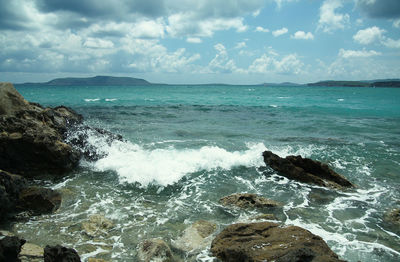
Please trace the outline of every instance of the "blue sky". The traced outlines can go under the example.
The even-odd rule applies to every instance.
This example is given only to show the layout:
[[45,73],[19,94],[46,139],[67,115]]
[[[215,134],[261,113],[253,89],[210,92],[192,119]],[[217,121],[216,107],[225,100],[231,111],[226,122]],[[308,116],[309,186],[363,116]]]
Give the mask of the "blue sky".
[[129,76],[143,78],[152,82],[186,84],[204,83],[256,84],[267,82],[292,82],[305,83],[328,79],[339,80],[351,80],[389,78],[400,78],[400,0],[230,0],[101,0],[0,0],[0,81],[10,81],[15,83],[45,81],[58,77],[75,76],[82,77],[100,75]]

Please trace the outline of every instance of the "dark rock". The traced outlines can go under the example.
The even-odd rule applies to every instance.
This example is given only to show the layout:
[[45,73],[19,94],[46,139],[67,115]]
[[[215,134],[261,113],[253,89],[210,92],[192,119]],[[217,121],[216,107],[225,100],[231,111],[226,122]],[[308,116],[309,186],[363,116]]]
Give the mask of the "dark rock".
[[255,208],[274,207],[282,205],[279,202],[265,198],[256,194],[244,193],[240,193],[242,194],[234,194],[224,197],[220,199],[220,203],[226,206],[230,205],[234,205],[241,208],[247,208],[251,207]]
[[21,248],[25,243],[26,241],[15,236],[7,236],[3,238],[0,238],[0,262],[18,262],[21,260],[17,257],[21,250]]
[[211,247],[212,254],[223,261],[235,262],[244,261],[292,261],[321,261],[338,262],[342,261],[338,257],[321,238],[302,228],[294,226],[282,227],[279,224],[266,222],[246,224],[242,223],[231,225],[224,229],[213,241]]
[[16,175],[0,170],[0,221],[6,218],[16,212],[15,206],[16,206],[19,200],[19,195],[22,190],[27,186],[27,181],[23,177]]
[[8,171],[26,176],[44,173],[63,173],[70,170],[76,166],[80,158],[80,152],[69,145],[65,143],[65,135],[68,128],[82,122],[82,116],[67,107],[44,108],[38,104],[27,102],[14,88],[11,84],[4,83],[0,85],[0,167],[1,168]]
[[39,214],[52,212],[56,210],[60,207],[61,203],[61,194],[58,192],[48,188],[33,187],[29,187],[22,190],[19,196],[19,207],[25,210],[30,210],[35,214]]
[[146,240],[139,244],[138,251],[138,257],[139,261],[146,262],[156,261],[163,262],[171,262],[176,261],[174,260],[172,252],[170,248],[163,240],[159,239],[148,239],[150,240]]
[[275,154],[270,151],[266,151],[263,153],[264,161],[265,163],[281,175],[294,180],[305,183],[309,183],[314,184],[325,187],[329,187],[338,189],[351,188],[355,186],[341,175],[330,169],[327,165],[317,161],[299,156],[287,156],[286,158],[282,158]]
[[71,248],[68,248],[58,245],[54,246],[46,246],[44,250],[44,262],[81,262],[80,258],[78,254],[75,250]]

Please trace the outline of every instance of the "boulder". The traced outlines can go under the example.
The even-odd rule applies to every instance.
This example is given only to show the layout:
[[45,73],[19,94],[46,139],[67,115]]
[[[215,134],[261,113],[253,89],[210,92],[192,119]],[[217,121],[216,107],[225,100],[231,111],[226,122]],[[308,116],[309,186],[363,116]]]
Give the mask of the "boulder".
[[286,158],[282,158],[275,154],[270,151],[263,152],[264,162],[269,166],[276,171],[281,175],[294,180],[305,183],[315,184],[319,186],[341,189],[350,188],[355,186],[343,176],[330,169],[327,165],[317,161],[299,156],[287,156]]
[[208,221],[203,220],[199,220],[192,224],[192,225],[185,229],[182,236],[173,242],[173,247],[188,253],[195,253],[202,250],[206,248],[210,245],[212,240],[210,236],[216,231],[216,224]]
[[70,145],[65,143],[65,135],[68,128],[82,122],[82,116],[67,107],[45,108],[38,104],[27,102],[15,89],[11,84],[0,84],[0,168],[7,171],[24,175],[35,175],[45,173],[63,173],[69,171],[77,165],[80,158],[81,153]]
[[89,217],[89,220],[82,223],[82,228],[84,232],[85,233],[89,236],[92,237],[96,237],[103,236],[107,235],[109,230],[113,227],[113,223],[109,220],[103,216],[99,214],[94,214]]
[[49,245],[45,247],[44,252],[44,262],[81,262],[80,258],[78,254],[75,250],[71,248],[67,248],[59,245],[53,246],[49,246]]
[[23,177],[13,174],[0,170],[0,221],[4,219],[8,216],[12,214],[17,212],[16,207],[19,200],[19,195],[22,190],[27,186],[27,181]]
[[279,224],[268,222],[244,224],[246,223],[233,224],[229,226],[222,231],[213,241],[211,245],[211,251],[213,255],[223,261],[237,262],[242,261],[265,261],[288,262],[296,261],[343,262],[328,246],[321,237],[317,236],[306,230],[297,226],[281,227]]
[[241,193],[239,194],[234,194],[227,196],[224,197],[220,199],[220,203],[226,206],[233,205],[242,208],[259,208],[272,207],[276,207],[281,205],[279,202],[265,198],[256,194],[245,193]]
[[0,237],[0,261],[9,262],[19,262],[20,260],[18,257],[19,252],[20,254],[21,248],[26,241],[15,236],[6,236],[4,237]]
[[27,187],[20,192],[19,199],[19,207],[24,210],[28,210],[36,214],[50,213],[56,210],[60,207],[61,203],[61,194],[58,192],[48,188],[32,187]]
[[172,251],[171,250],[167,243],[160,239],[148,239],[150,240],[146,240],[139,244],[138,249],[138,257],[139,261],[144,262],[150,262],[154,261],[161,262],[174,262],[175,260],[173,257]]

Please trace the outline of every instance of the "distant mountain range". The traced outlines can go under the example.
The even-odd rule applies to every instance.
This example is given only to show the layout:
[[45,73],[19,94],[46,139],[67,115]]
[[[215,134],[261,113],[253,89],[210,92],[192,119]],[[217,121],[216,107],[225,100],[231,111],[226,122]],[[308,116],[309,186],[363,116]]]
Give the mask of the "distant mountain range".
[[151,85],[153,84],[143,79],[128,77],[124,77],[102,76],[94,76],[96,77],[82,78],[58,78],[47,82],[41,83],[29,83],[19,84],[17,85],[30,86],[35,86],[39,85],[44,86],[136,86]]
[[[151,83],[143,79],[128,77],[99,76],[98,76],[93,77],[83,78],[60,78],[54,79],[50,81],[42,83],[33,83],[15,84],[18,86],[143,86],[154,85],[154,83]],[[334,86],[357,87],[400,87],[400,79],[379,79],[377,80],[346,81],[338,81],[330,80],[315,82],[317,83],[300,84],[288,82],[278,83],[264,83],[260,85],[267,86]],[[204,84],[207,85],[226,85],[224,84]]]

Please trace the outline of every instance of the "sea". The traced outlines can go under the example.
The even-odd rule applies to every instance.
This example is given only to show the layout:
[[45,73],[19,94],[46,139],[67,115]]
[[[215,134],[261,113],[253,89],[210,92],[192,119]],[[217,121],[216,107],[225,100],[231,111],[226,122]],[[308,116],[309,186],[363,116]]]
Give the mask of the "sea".
[[[275,86],[210,85],[153,85],[149,86],[57,86],[16,87],[27,100],[47,106],[66,105],[84,116],[84,124],[122,135],[124,139],[110,142],[95,133],[88,133],[89,144],[103,156],[96,160],[82,160],[78,168],[64,177],[37,182],[63,193],[62,206],[55,213],[32,217],[12,225],[11,231],[40,246],[60,244],[76,249],[84,262],[90,257],[102,258],[109,261],[137,261],[138,244],[147,239],[160,238],[172,245],[194,221],[205,220],[216,223],[218,232],[228,225],[240,222],[257,222],[256,217],[262,214],[273,214],[277,223],[302,227],[323,238],[332,250],[342,259],[349,261],[400,261],[400,227],[385,220],[388,211],[400,207],[400,88]],[[288,180],[263,164],[262,152],[269,149],[280,156],[299,155],[324,162],[355,184],[355,190],[339,191]],[[235,193],[253,193],[284,203],[281,207],[270,209],[242,209],[222,206],[218,199]],[[113,223],[113,227],[89,238],[82,230],[82,224],[95,214],[100,214]],[[215,261],[208,247],[188,254],[178,254],[182,261]]]

